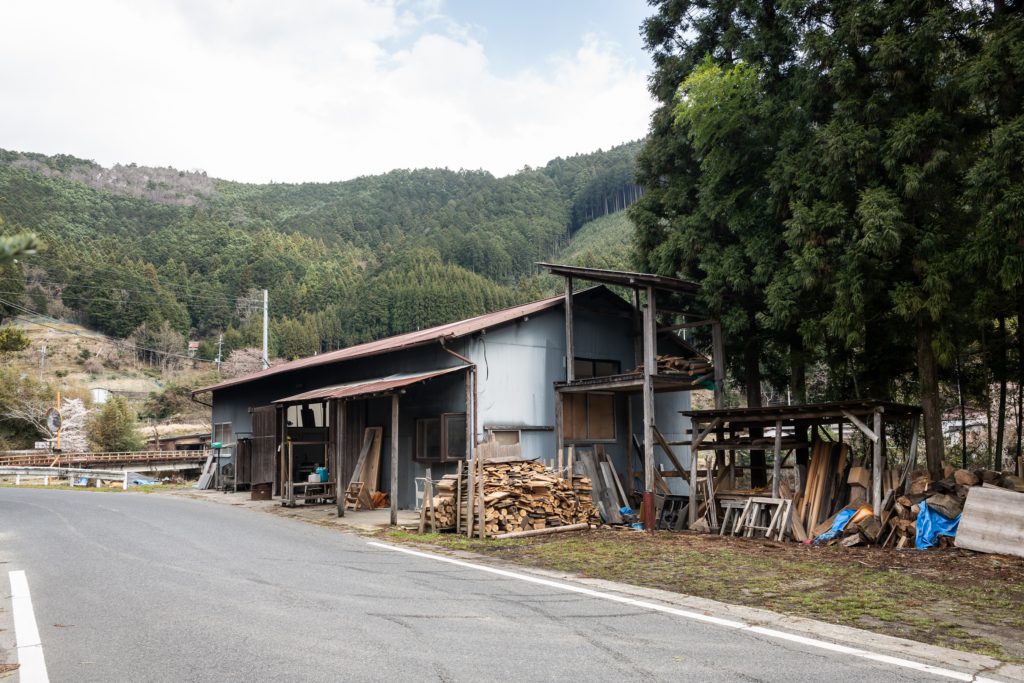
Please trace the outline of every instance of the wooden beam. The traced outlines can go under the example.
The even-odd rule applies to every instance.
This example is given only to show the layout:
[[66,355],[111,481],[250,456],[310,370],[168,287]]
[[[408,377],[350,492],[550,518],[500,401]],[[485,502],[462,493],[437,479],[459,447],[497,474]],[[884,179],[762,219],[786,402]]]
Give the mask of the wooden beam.
[[644,465],[644,496],[643,505],[646,528],[652,531],[655,527],[656,520],[652,519],[654,506],[653,493],[655,482],[654,469],[654,424],[655,414],[653,375],[656,371],[656,302],[653,288],[646,287],[646,305],[644,309],[643,332],[644,363],[643,380]]
[[781,463],[782,440],[782,421],[776,421],[775,427],[774,452],[773,472],[772,493],[772,498],[778,499],[780,496]]
[[575,380],[574,369],[574,346],[573,311],[573,282],[571,277],[565,277],[565,332],[566,354],[566,381],[571,382]]
[[563,397],[562,392],[556,390],[554,393],[555,406],[555,424],[556,446],[559,449],[564,448],[564,428]]
[[881,411],[874,412],[874,433],[875,435],[873,453],[872,492],[873,512],[876,517],[880,517],[882,508],[882,477],[884,465],[883,462],[883,446],[882,439],[878,438],[882,433],[883,428]]
[[685,472],[685,470],[671,448],[669,444],[659,430],[655,427],[654,433],[659,444],[665,452],[670,461],[676,469],[676,471]]
[[344,501],[346,488],[343,483],[342,462],[344,454],[347,405],[347,400],[336,400],[332,402],[335,406],[335,414],[337,418],[336,437],[336,443],[335,447],[336,451],[335,463],[336,471],[336,491],[337,517],[344,517]]
[[466,451],[465,456],[467,462],[472,459],[475,443],[475,437],[476,429],[475,420],[476,416],[475,403],[475,397],[473,391],[475,367],[469,367],[466,372],[465,383],[466,436]]
[[391,451],[390,484],[390,526],[397,526],[398,496],[398,447],[399,441],[398,437],[399,421],[399,398],[398,394],[393,394],[391,404]]
[[[864,434],[868,439],[877,444],[879,442],[878,417],[881,413],[877,412],[875,414],[876,427],[874,431],[865,424],[850,412],[843,410],[842,412],[844,416],[848,420]],[[842,440],[840,437],[840,443]]]

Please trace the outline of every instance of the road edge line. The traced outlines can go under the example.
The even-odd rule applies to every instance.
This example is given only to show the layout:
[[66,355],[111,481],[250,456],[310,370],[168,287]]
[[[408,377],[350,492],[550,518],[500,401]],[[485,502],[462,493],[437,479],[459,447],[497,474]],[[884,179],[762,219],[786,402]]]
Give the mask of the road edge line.
[[747,631],[775,639],[788,641],[852,656],[961,681],[983,683],[996,683],[995,679],[990,679],[967,673],[861,649],[756,625],[732,619],[727,619],[710,615],[596,590],[585,587],[462,560],[374,541],[367,541],[370,546],[463,567],[595,598],[668,614],[736,630]]
[[13,618],[15,627],[16,649],[19,666],[18,671],[20,683],[48,683],[48,676],[40,637],[32,603],[26,573],[22,570],[11,570],[9,574]]

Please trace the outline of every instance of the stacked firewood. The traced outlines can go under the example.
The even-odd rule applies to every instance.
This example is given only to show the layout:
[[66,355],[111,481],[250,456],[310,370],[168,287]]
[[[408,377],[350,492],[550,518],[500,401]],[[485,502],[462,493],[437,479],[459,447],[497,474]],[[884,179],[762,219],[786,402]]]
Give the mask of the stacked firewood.
[[[900,548],[914,545],[917,532],[917,521],[922,502],[926,502],[929,507],[948,519],[954,519],[962,512],[970,487],[987,484],[1024,493],[1024,481],[1017,477],[986,469],[955,469],[949,465],[943,465],[943,480],[931,481],[926,470],[917,470],[909,477],[906,492],[895,499],[889,523],[891,530],[885,544]],[[949,545],[949,539],[940,536],[940,546]]]
[[[494,535],[584,523],[600,524],[600,517],[591,500],[591,483],[587,477],[576,476],[570,481],[547,469],[541,462],[523,461],[482,464],[483,473],[484,529],[487,535]],[[438,528],[455,527],[457,500],[462,504],[462,519],[466,521],[468,514],[477,515],[478,491],[468,491],[468,477],[462,477],[462,491],[458,490],[459,475],[446,475],[437,485],[437,494],[433,500]]]
[[[703,357],[684,358],[680,356],[668,355],[658,355],[657,360],[657,374],[683,374],[693,377],[703,376],[712,372],[712,366],[709,360]],[[643,364],[637,366],[637,371],[643,372]]]

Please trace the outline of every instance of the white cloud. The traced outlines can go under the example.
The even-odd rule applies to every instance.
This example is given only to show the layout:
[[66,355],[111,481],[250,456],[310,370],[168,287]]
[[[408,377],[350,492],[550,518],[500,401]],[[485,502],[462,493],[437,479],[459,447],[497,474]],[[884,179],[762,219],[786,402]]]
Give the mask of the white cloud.
[[450,17],[439,17],[438,3],[314,0],[299,5],[265,0],[225,3],[195,0],[153,2],[8,0],[0,5],[0,23],[8,29],[0,47],[0,147],[49,153],[67,152],[109,164],[120,162],[204,169],[216,176],[249,181],[336,180],[398,168],[433,166],[484,168],[500,175],[562,155],[606,147],[644,135],[652,105],[645,88],[646,74],[624,57],[620,47],[587,35],[539,68],[499,77],[488,60],[486,47]]

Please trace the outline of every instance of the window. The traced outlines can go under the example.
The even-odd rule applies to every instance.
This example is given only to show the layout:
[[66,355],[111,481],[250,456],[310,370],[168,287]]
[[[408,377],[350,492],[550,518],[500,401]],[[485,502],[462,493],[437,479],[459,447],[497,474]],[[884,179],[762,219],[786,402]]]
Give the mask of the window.
[[612,360],[604,360],[586,359],[578,357],[574,359],[574,375],[576,379],[583,379],[620,374],[620,362]]
[[416,426],[416,458],[420,460],[440,461],[441,457],[440,424],[440,418],[417,419]]
[[521,434],[519,430],[489,430],[492,437],[495,442],[501,445],[515,445],[520,443],[521,439]]
[[615,440],[614,395],[609,393],[572,393],[563,395],[563,435],[566,441],[586,441],[590,442]]
[[415,456],[417,460],[437,462],[443,462],[464,459],[466,450],[466,413],[446,413],[438,417],[417,419],[416,424],[416,433]]
[[213,438],[213,443],[220,443],[225,447],[227,447],[234,444],[234,439],[232,423],[228,422],[226,423],[218,423],[214,425]]

